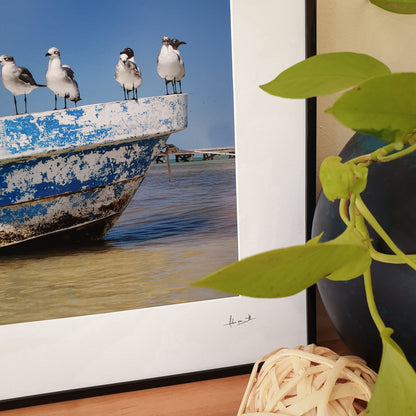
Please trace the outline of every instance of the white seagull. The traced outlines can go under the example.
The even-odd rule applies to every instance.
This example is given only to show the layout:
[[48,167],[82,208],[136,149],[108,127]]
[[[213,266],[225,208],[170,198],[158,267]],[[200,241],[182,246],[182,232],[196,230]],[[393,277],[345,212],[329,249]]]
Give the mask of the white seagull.
[[157,60],[157,71],[160,77],[165,80],[166,94],[169,95],[168,88],[168,84],[172,82],[172,89],[173,87],[173,83],[175,68],[177,64],[177,57],[171,44],[170,43],[170,38],[167,36],[163,36],[162,41],[162,46],[159,54]]
[[173,83],[174,93],[178,93],[176,85],[177,81],[179,83],[179,87],[180,89],[179,93],[182,94],[181,84],[181,80],[185,75],[185,69],[183,60],[181,58],[178,48],[181,44],[186,44],[186,42],[180,41],[177,39],[171,39],[170,43],[173,49],[177,56],[178,60],[177,66],[174,75]]
[[60,51],[55,47],[51,47],[46,54],[49,58],[48,69],[46,75],[46,81],[47,87],[53,91],[55,95],[55,111],[57,108],[57,95],[64,98],[64,107],[66,110],[66,98],[74,102],[75,106],[78,101],[81,100],[78,85],[74,78],[74,71],[67,65],[61,65]]
[[133,93],[133,99],[137,99],[137,88],[142,85],[142,75],[140,70],[135,62],[133,49],[129,48],[125,48],[120,54],[119,62],[117,63],[115,71],[115,78],[117,82],[119,82],[123,89],[124,95],[124,100],[129,99],[129,92],[132,91]]
[[184,65],[177,48],[181,44],[185,44],[185,42],[181,42],[175,39],[172,42],[168,36],[163,36],[161,49],[157,59],[157,71],[160,77],[165,80],[166,94],[169,94],[168,89],[168,84],[172,82],[173,93],[176,93],[176,82],[180,82],[185,73]]
[[46,85],[41,85],[36,83],[32,75],[28,69],[16,65],[13,57],[8,55],[0,55],[0,63],[2,67],[1,78],[5,88],[9,90],[13,94],[16,114],[18,114],[16,99],[16,95],[24,95],[25,109],[25,113],[27,113],[27,99],[26,95],[30,93],[33,90],[40,87],[46,87]]

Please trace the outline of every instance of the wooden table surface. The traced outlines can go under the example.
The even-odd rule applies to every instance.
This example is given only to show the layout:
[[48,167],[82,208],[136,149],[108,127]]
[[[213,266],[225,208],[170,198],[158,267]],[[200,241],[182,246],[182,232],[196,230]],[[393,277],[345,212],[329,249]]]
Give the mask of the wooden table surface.
[[[1,416],[134,416],[236,416],[249,379],[249,374],[232,377],[228,377],[131,392],[67,401],[43,405],[3,411]],[[348,350],[335,332],[318,298],[317,307],[317,344],[331,348],[340,355],[349,354]]]
[[143,415],[150,416],[183,416],[187,415],[204,416],[223,416],[236,415],[250,375],[237,376],[157,388],[70,401],[54,403],[50,404],[11,410],[1,412],[1,416],[102,416],[106,415],[117,416]]

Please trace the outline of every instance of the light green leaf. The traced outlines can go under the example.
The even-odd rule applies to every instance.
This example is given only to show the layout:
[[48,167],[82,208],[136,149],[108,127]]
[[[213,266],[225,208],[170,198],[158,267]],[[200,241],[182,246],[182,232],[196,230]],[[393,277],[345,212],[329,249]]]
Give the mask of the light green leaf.
[[321,238],[324,233],[322,231],[322,233],[306,242],[307,247],[309,245],[314,245],[318,244]]
[[374,135],[388,142],[401,140],[416,127],[416,73],[396,73],[367,80],[351,90],[343,94],[327,112],[332,114],[342,123],[348,127],[359,132]]
[[[368,250],[367,242],[365,238],[354,228],[347,228],[343,233],[336,238],[323,244],[333,244],[350,245],[354,245],[360,247],[366,248]],[[365,263],[369,267],[371,260],[368,258]],[[363,272],[368,269],[362,265]],[[346,279],[338,279],[341,280],[348,280]],[[369,258],[371,256],[368,254]]]
[[307,98],[320,95],[325,95],[340,91],[353,86],[371,77],[384,75],[390,73],[389,68],[383,63],[368,55],[349,52],[336,52],[324,54],[316,55],[298,63],[282,72],[272,81],[259,87],[273,95],[288,98]]
[[383,352],[377,381],[373,391],[371,399],[365,414],[372,416],[389,415],[412,416],[416,415],[416,374],[412,367],[408,362],[403,352],[391,337],[393,331],[387,327],[386,330],[381,334],[383,347]]
[[416,0],[370,0],[373,4],[381,8],[391,12],[402,14],[416,14]]
[[286,248],[270,251],[250,257],[234,263],[216,272],[193,284],[197,286],[208,287],[225,292],[253,297],[271,298],[291,296],[305,289],[325,277],[335,280],[348,280],[360,276],[367,270],[371,263],[369,251],[355,231],[348,229],[336,239],[319,245],[316,238],[305,245]]
[[368,171],[366,167],[349,163],[342,163],[340,157],[331,156],[324,159],[321,165],[319,177],[321,182],[324,194],[330,201],[334,201],[335,199],[348,198],[351,193],[360,194],[366,188]]

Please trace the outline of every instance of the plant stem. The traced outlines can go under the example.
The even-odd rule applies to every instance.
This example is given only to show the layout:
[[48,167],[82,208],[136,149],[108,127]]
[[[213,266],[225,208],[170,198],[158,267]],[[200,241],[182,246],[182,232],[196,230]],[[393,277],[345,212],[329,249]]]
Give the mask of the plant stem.
[[[363,273],[366,298],[370,314],[377,328],[381,334],[386,327],[379,313],[375,302],[372,284],[371,268],[370,266],[364,274]],[[369,238],[369,234],[367,226],[366,226],[363,214],[362,214],[360,210],[360,214],[356,216],[356,229],[367,239],[371,252],[371,244]],[[362,198],[354,196],[355,203]]]
[[[376,161],[381,162],[388,162],[405,156],[415,151],[416,151],[416,144],[411,145],[402,150],[397,151],[397,143],[392,143],[375,150],[374,152],[359,156],[347,162],[350,163],[358,164],[362,163],[368,165]],[[391,154],[394,150],[396,153]]]
[[349,212],[350,226],[351,227],[355,228],[356,224],[355,204],[356,198],[356,194],[352,193],[350,196],[349,208]]
[[373,290],[372,286],[371,269],[369,268],[364,274],[364,281],[366,297],[367,302],[370,314],[380,334],[386,329],[386,327],[379,313],[375,302]]
[[[402,257],[395,254],[387,254],[379,252],[372,246],[370,237],[368,231],[367,227],[366,227],[364,218],[359,214],[356,218],[356,229],[362,234],[365,239],[366,237],[371,258],[374,260],[385,263],[394,264],[406,264]],[[416,255],[414,254],[409,255],[405,254],[406,258],[411,259],[409,260],[416,263]],[[347,227],[349,225],[347,221],[346,223]]]
[[392,251],[405,263],[415,270],[416,270],[416,263],[409,258],[406,254],[401,251],[391,239],[368,209],[360,197],[356,197],[356,205],[358,209],[362,215],[365,219],[377,233],[385,242]]
[[350,163],[359,164],[363,163],[366,165],[368,165],[378,160],[379,158],[384,157],[395,150],[396,150],[393,144],[389,144],[379,148],[372,152],[367,154],[361,155],[347,162]]
[[348,209],[347,205],[349,201],[348,199],[340,199],[339,208],[339,213],[340,217],[345,224],[347,225],[345,226],[349,226],[350,222],[348,217],[347,215]]
[[416,144],[414,144],[404,149],[393,154],[388,155],[384,156],[380,156],[377,160],[377,161],[384,162],[388,162],[405,156],[415,151],[416,151]]
[[[406,262],[400,257],[395,254],[387,254],[379,252],[372,247],[370,249],[370,254],[372,258],[373,259],[377,261],[386,263],[395,264],[405,264]],[[406,258],[407,256],[411,261],[416,262],[416,255],[410,255],[406,254]]]

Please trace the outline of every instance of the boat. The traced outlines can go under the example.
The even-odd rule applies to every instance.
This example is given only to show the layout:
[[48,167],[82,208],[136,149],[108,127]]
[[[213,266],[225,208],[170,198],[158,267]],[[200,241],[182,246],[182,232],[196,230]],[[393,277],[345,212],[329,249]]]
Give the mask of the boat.
[[0,118],[0,248],[42,241],[70,241],[100,239],[111,229],[138,189],[150,167],[165,145],[170,135],[187,128],[187,94],[178,94],[80,106],[68,109],[4,117]]

